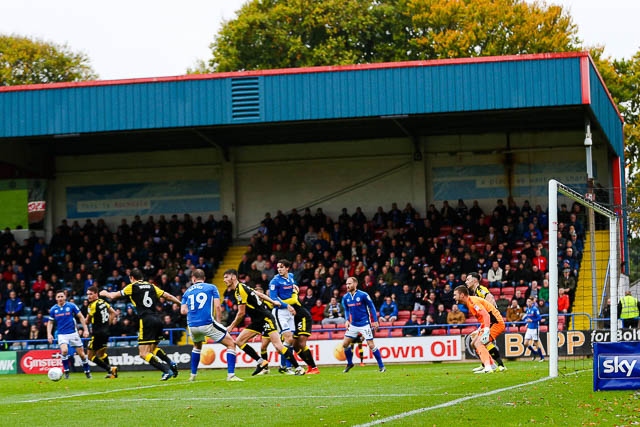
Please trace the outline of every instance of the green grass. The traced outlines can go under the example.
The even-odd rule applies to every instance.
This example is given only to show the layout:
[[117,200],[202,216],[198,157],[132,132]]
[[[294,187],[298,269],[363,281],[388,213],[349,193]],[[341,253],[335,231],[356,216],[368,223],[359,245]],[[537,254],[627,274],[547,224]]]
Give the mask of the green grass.
[[[191,426],[270,426],[281,425],[313,426],[354,425],[384,420],[388,417],[399,416],[384,423],[395,426],[435,426],[470,425],[514,426],[531,424],[573,426],[616,426],[637,424],[640,417],[640,393],[631,391],[592,392],[592,372],[580,371],[545,380],[549,370],[546,363],[510,362],[508,372],[476,376],[469,371],[478,364],[459,363],[412,365],[388,365],[388,372],[380,374],[375,366],[356,367],[348,374],[342,374],[342,367],[321,367],[321,375],[299,377],[279,375],[274,369],[268,376],[251,377],[251,370],[241,369],[236,373],[246,382],[225,382],[226,370],[200,370],[197,382],[187,382],[188,372],[183,371],[177,379],[159,382],[160,372],[122,372],[119,379],[106,380],[100,372],[94,373],[94,379],[88,381],[81,372],[73,374],[70,380],[51,382],[43,375],[16,375],[0,376],[0,412],[3,416],[3,426],[66,426],[73,425],[110,426]],[[409,411],[416,412],[402,418]],[[492,395],[482,395],[500,390]]]

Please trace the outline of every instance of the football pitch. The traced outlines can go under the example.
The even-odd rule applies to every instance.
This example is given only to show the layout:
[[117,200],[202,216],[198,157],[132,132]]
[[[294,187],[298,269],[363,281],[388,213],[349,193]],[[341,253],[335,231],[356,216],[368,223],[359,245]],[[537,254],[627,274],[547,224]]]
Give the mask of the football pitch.
[[197,381],[188,383],[189,371],[181,371],[177,378],[161,383],[159,371],[121,372],[118,379],[104,379],[104,373],[96,370],[90,381],[81,373],[71,373],[71,379],[52,382],[44,375],[0,375],[0,408],[4,426],[66,426],[81,425],[104,426],[199,426],[216,425],[239,426],[321,426],[348,425],[439,426],[488,425],[492,426],[545,425],[580,426],[616,426],[637,424],[640,419],[640,391],[592,392],[592,371],[587,369],[561,373],[558,378],[548,379],[548,363],[509,362],[507,372],[479,375],[470,372],[478,364],[466,363],[448,363],[388,365],[386,373],[379,373],[376,365],[356,366],[347,374],[342,373],[343,367],[320,367],[321,374],[301,377],[278,374],[273,367],[269,375],[251,376],[251,370],[239,369],[236,374],[246,382],[225,382],[226,370],[200,369]]

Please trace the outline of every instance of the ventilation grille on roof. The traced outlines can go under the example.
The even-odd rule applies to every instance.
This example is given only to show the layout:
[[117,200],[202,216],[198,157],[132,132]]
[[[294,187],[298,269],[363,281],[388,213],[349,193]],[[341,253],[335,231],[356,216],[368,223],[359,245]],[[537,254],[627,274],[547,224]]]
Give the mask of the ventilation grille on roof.
[[260,90],[258,77],[251,77],[249,78],[240,78],[232,79],[231,83],[232,97],[232,120],[260,119]]

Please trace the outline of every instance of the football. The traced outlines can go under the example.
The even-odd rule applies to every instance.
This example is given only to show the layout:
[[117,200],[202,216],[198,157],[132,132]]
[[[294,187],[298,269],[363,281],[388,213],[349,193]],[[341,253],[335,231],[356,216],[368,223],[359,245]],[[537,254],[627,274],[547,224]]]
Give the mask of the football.
[[63,376],[63,372],[61,368],[57,367],[54,367],[48,370],[48,378],[53,381],[59,381]]

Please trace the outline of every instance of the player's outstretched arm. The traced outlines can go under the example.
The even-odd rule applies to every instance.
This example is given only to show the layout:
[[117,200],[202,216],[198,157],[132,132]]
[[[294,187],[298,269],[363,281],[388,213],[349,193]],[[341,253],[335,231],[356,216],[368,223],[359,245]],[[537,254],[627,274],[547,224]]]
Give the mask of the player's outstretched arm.
[[102,290],[99,292],[99,296],[102,296],[100,297],[111,299],[111,300],[120,298],[123,295],[118,291],[110,292],[106,290]]

